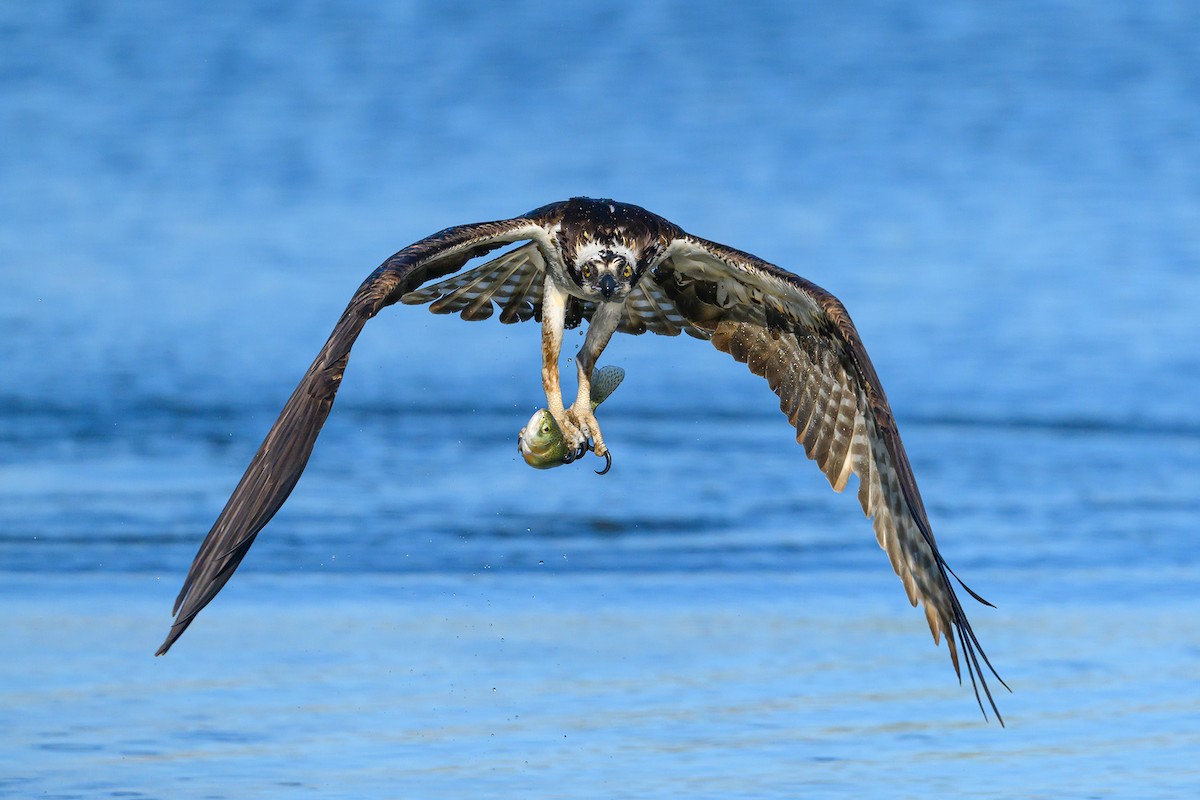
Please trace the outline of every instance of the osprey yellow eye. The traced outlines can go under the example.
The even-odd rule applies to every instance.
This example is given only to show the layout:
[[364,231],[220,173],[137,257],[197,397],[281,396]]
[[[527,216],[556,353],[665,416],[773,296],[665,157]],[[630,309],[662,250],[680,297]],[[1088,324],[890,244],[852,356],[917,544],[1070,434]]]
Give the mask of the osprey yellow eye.
[[582,277],[586,280],[592,278],[593,268],[590,263],[585,263],[582,268],[581,273]]
[[632,273],[632,266],[626,263],[622,271],[622,275],[625,279],[631,277]]

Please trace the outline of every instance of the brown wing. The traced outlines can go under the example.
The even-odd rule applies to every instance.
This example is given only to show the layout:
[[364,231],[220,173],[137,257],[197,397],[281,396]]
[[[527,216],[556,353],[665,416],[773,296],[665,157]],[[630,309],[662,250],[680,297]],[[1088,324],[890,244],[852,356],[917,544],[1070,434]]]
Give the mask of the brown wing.
[[809,458],[815,460],[836,491],[843,490],[852,472],[860,478],[858,498],[914,607],[921,601],[935,642],[945,635],[956,674],[961,675],[955,638],[961,646],[977,699],[984,709],[980,689],[1003,724],[980,666],[980,659],[1003,685],[975,637],[950,580],[952,574],[939,552],[886,396],[854,325],[840,300],[817,286],[754,256],[683,233],[671,244],[662,263],[647,277],[686,322],[687,332],[704,337],[767,380]]
[[353,296],[322,349],[287,402],[198,551],[174,606],[175,622],[157,654],[165,654],[194,618],[225,585],[260,531],[284,503],[304,469],[318,435],[328,415],[345,370],[351,348],[367,320],[417,287],[455,271],[471,260],[506,244],[527,239],[549,248],[547,229],[557,210],[557,205],[541,208],[523,218],[451,227],[405,248],[388,259],[365,280]]

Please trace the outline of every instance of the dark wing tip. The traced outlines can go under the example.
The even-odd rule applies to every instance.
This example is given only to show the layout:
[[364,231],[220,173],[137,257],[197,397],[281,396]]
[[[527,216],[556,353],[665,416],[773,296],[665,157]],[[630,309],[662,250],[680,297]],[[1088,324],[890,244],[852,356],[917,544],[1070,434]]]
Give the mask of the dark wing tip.
[[174,643],[182,634],[191,622],[191,618],[175,622],[172,626],[166,638],[155,653],[155,657],[165,655]]
[[[952,607],[952,625],[963,652],[973,690],[981,712],[986,720],[988,716],[987,709],[984,705],[984,697],[1002,727],[1006,727],[990,688],[983,667],[1007,690],[1012,693],[1011,687],[1005,682],[991,662],[974,632],[949,579],[951,574],[975,600],[983,604],[995,608],[964,584],[948,566],[935,546],[931,543],[936,561],[948,591]],[[961,684],[962,680],[957,659],[954,664]]]

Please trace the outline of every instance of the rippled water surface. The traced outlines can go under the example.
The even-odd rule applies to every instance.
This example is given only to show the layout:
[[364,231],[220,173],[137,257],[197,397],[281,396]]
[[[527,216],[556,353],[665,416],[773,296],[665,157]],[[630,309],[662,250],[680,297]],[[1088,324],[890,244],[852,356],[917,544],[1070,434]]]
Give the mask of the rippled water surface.
[[[411,3],[7,4],[0,13],[0,338],[6,345],[0,419],[0,795],[16,797],[1185,797],[1200,789],[1200,568],[1192,513],[1200,480],[1200,322],[1199,19],[1192,8],[1099,3],[919,6],[879,1],[737,10],[697,3],[452,5]],[[517,459],[514,436],[541,398],[537,330],[390,308],[367,326],[305,477],[227,588],[165,658],[152,658],[192,555],[263,435],[360,280],[391,251],[449,224],[504,217],[574,194],[617,197],[794,270],[841,296],[855,318],[896,412],[941,548],[959,575],[998,607],[967,606],[977,634],[1013,692],[996,694],[1007,728],[986,721],[905,596],[851,494],[837,496],[802,452],[763,382],[700,341],[618,337],[603,357],[629,374],[601,415],[617,463],[602,479],[583,466],[537,473]]]

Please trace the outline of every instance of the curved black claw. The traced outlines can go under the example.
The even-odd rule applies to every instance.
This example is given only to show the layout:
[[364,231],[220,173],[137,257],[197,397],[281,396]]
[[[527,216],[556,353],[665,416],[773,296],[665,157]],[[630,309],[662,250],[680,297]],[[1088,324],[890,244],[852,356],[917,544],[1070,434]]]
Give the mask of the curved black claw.
[[[594,453],[594,443],[590,440],[584,440],[579,447],[573,450],[568,450],[564,455],[561,463],[566,464],[570,464],[586,455],[589,451]],[[597,470],[596,474],[601,475],[605,474],[611,469],[612,463],[612,458],[610,452],[606,451],[604,455],[605,465],[602,470]]]
[[562,464],[569,464],[581,458],[592,449],[591,441],[585,440],[579,447],[573,450],[568,450],[564,455],[562,459]]

